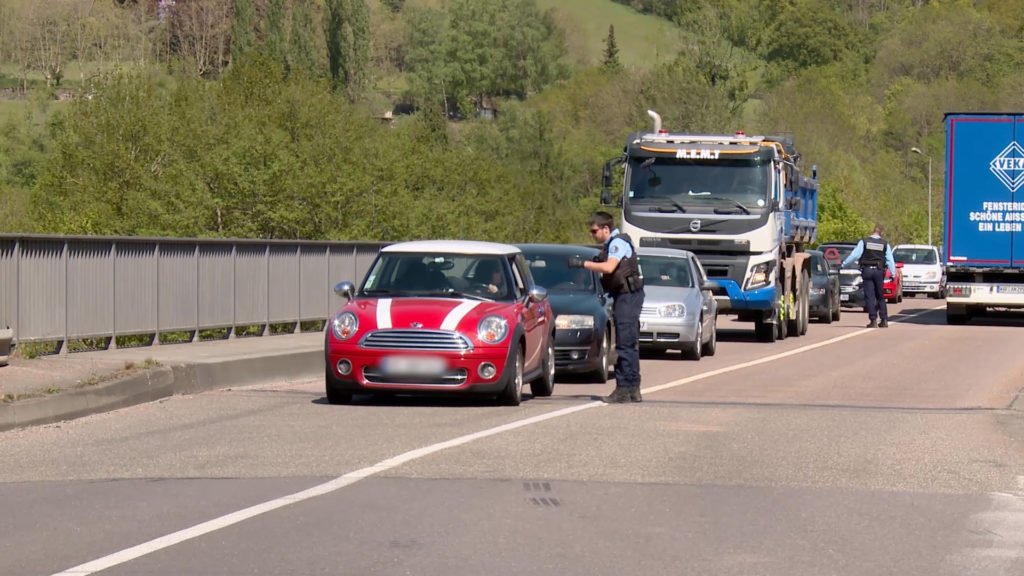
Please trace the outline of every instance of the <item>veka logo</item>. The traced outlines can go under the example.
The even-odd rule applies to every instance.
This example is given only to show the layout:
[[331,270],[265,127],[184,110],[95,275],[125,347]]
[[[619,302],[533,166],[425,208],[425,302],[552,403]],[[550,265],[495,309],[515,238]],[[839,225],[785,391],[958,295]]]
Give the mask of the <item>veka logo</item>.
[[990,169],[995,176],[1014,194],[1024,183],[1024,149],[1015,142],[1011,142],[1005,149],[990,162]]

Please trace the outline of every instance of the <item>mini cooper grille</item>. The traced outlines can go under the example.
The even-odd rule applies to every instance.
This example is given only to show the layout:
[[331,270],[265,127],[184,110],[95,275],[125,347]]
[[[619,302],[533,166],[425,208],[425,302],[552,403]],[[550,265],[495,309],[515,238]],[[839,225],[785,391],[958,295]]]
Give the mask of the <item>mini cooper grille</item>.
[[472,349],[471,343],[463,336],[455,332],[434,330],[421,330],[388,329],[374,331],[365,336],[361,342],[361,347],[375,349],[407,349],[445,351],[467,351]]
[[449,370],[443,374],[435,376],[389,376],[380,372],[377,368],[365,367],[362,372],[367,383],[374,384],[398,384],[414,386],[460,386],[466,382],[468,374],[467,370],[461,368]]

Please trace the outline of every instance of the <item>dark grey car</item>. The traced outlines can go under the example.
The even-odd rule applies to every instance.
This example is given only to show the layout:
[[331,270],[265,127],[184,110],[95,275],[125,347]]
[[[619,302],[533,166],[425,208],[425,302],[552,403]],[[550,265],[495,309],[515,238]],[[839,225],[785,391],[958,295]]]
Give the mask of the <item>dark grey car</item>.
[[557,373],[583,373],[597,382],[606,382],[609,366],[615,363],[614,336],[611,308],[611,299],[606,296],[601,288],[598,274],[587,270],[568,268],[568,258],[575,255],[589,261],[599,254],[599,249],[582,246],[546,244],[519,244],[535,282],[547,290],[548,297],[555,319],[555,368]]
[[839,271],[838,267],[832,267],[821,251],[817,250],[807,250],[811,257],[811,287],[809,299],[809,306],[810,316],[823,323],[829,323],[839,320],[841,315],[840,294]]

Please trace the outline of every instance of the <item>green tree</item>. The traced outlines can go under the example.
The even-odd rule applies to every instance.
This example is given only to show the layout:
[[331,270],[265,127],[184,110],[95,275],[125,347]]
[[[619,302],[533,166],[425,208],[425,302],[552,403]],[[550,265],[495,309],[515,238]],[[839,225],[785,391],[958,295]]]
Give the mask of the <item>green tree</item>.
[[326,21],[325,25],[326,33],[329,73],[335,90],[342,88],[345,82],[344,61],[346,54],[346,48],[349,42],[345,19],[346,13],[344,0],[326,0]]
[[237,61],[254,48],[256,41],[256,18],[252,0],[233,0],[233,5],[231,28],[231,51],[232,61]]
[[286,52],[287,39],[285,27],[286,25],[286,11],[285,0],[268,0],[266,12],[266,29],[264,37],[264,50],[271,58],[281,62],[286,62],[285,54]]
[[605,41],[605,45],[602,63],[602,66],[608,69],[616,70],[621,68],[621,64],[618,57],[619,50],[615,36],[614,25],[609,25],[609,29]]
[[313,8],[308,2],[296,2],[292,10],[291,19],[291,28],[288,37],[288,45],[286,62],[289,73],[296,74],[311,78],[319,75],[318,70],[317,45],[316,41],[317,33]]

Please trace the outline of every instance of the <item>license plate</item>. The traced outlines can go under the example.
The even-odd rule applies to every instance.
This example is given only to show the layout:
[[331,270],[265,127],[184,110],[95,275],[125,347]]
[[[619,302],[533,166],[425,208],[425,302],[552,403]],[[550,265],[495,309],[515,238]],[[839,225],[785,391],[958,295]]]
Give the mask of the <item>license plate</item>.
[[998,293],[1011,294],[1024,294],[1024,285],[1000,285],[996,287]]
[[381,364],[382,373],[395,376],[433,376],[442,374],[447,368],[447,363],[444,358],[427,356],[390,356],[382,359]]
[[840,296],[840,300],[843,301],[849,301],[850,297],[850,295],[848,294],[841,294]]

